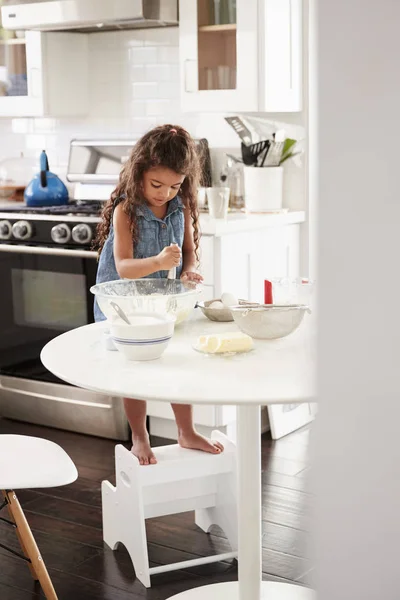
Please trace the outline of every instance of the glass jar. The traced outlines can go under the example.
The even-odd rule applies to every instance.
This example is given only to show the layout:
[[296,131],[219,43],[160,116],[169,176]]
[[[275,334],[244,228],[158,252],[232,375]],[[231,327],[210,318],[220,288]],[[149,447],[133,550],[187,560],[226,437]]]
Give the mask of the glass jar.
[[35,174],[38,169],[37,162],[35,159],[24,157],[22,153],[20,157],[8,158],[0,161],[0,198],[7,198],[11,200],[23,200],[23,194],[24,190]]

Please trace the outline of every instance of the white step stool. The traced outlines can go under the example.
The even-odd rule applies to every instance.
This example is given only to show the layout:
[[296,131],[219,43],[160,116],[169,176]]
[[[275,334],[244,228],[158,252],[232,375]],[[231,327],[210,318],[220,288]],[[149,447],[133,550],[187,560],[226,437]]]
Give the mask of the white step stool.
[[[130,555],[137,577],[145,587],[151,587],[150,576],[155,574],[228,559],[237,557],[236,457],[236,447],[225,435],[218,431],[213,431],[212,438],[221,442],[226,450],[220,454],[211,454],[199,451],[184,449],[177,445],[164,446],[153,449],[158,462],[154,465],[141,466],[137,458],[121,444],[115,447],[116,471],[116,487],[104,480],[102,484],[103,536],[106,544],[114,550],[119,542],[123,543]],[[195,510],[195,523],[206,532],[214,524],[219,526],[225,533],[232,548],[232,552],[157,567],[149,568],[145,519],[184,512]]]

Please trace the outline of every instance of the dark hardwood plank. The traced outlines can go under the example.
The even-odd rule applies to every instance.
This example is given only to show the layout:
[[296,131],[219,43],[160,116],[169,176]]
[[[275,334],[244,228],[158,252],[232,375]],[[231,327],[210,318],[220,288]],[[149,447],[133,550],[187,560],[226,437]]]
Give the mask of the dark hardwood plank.
[[0,598],[3,600],[36,600],[44,597],[34,593],[30,593],[12,586],[5,585],[0,583]]
[[[101,529],[93,527],[81,525],[70,521],[64,520],[63,517],[59,518],[50,517],[43,514],[32,513],[27,510],[25,513],[34,535],[39,531],[54,535],[58,538],[74,541],[94,547],[103,548],[103,538]],[[82,512],[86,511],[84,506],[81,507]],[[64,516],[68,519],[68,514]]]
[[[54,533],[44,533],[37,531],[33,531],[36,542],[48,568],[52,567],[61,570],[72,571],[80,564],[88,559],[97,555],[100,550],[85,544],[79,543],[55,536]],[[14,528],[3,525],[0,530],[0,538],[2,543],[17,552],[22,552]],[[6,550],[0,548],[0,554],[5,555],[9,555]]]

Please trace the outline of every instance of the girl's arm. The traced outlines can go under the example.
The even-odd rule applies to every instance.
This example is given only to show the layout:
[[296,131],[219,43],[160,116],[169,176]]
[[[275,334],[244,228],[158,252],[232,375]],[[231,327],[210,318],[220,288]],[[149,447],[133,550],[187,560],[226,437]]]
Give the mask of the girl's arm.
[[140,259],[134,259],[133,252],[132,234],[130,229],[129,218],[124,212],[122,203],[115,208],[113,219],[114,237],[114,256],[116,268],[121,278],[138,279],[152,274],[161,270],[168,270],[180,264],[180,249],[172,246],[165,248],[159,255],[152,257]]
[[182,250],[183,260],[182,273],[181,278],[199,282],[203,281],[202,276],[197,271],[197,263],[193,233],[193,227],[191,215],[189,210],[185,207],[184,212],[184,218],[185,224],[183,246]]

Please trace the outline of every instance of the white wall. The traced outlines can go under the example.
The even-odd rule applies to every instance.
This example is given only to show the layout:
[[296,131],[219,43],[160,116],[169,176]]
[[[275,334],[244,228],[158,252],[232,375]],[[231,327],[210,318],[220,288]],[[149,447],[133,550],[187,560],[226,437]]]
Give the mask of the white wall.
[[400,107],[400,38],[398,32],[400,20],[400,2],[393,0],[374,2],[359,0],[318,0],[319,52],[319,277],[320,305],[319,344],[319,384],[320,410],[316,425],[315,456],[317,493],[317,515],[314,528],[317,544],[317,586],[320,600],[398,600],[400,596],[399,561],[400,521],[400,448],[399,437],[400,415],[400,371],[399,366],[400,320],[398,312],[400,239],[399,160],[400,119],[394,118]]

